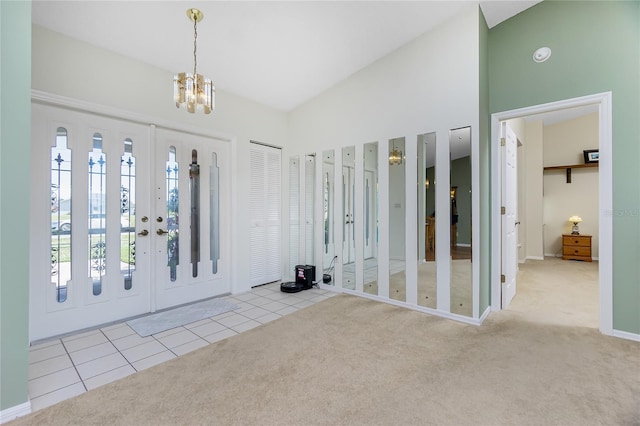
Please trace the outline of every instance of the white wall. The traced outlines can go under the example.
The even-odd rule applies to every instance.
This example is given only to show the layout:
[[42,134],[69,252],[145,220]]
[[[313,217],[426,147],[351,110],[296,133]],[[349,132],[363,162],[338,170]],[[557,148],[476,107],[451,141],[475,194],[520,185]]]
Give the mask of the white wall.
[[[566,183],[565,170],[544,172],[544,255],[561,255],[562,248],[561,235],[570,233],[572,223],[567,222],[571,215],[579,215],[584,221],[579,225],[581,234],[592,235],[592,257],[598,258],[599,231],[598,220],[598,205],[599,189],[597,168],[572,169],[572,183]],[[594,113],[576,119],[544,127],[544,166],[583,164],[583,150],[598,148],[598,114]]]
[[[177,109],[173,101],[173,72],[157,68],[34,25],[32,45],[32,88],[43,91],[142,114],[204,129],[235,140],[232,149],[235,161],[232,166],[235,188],[236,204],[233,209],[236,225],[232,233],[234,248],[233,262],[234,280],[233,286],[234,292],[248,290],[248,273],[244,253],[248,253],[249,218],[248,214],[249,170],[248,153],[250,140],[256,140],[279,146],[287,146],[287,117],[285,113],[219,90],[216,94],[217,109],[209,115],[191,114],[182,109]],[[288,179],[283,179],[282,195],[285,200],[288,193]],[[282,239],[283,248],[286,248],[288,239],[286,235]],[[282,155],[286,163],[288,156],[285,150]],[[287,256],[283,256],[283,268],[286,260]],[[214,81],[216,74],[210,74]]]
[[[292,152],[302,154],[353,145],[360,146],[369,142],[378,141],[380,151],[386,155],[389,139],[405,136],[407,160],[406,175],[407,182],[416,182],[417,170],[415,155],[418,134],[435,132],[438,164],[449,164],[448,146],[450,129],[472,126],[472,146],[476,153],[479,142],[479,13],[477,6],[470,6],[451,20],[393,52],[291,112],[289,116],[289,139]],[[380,224],[380,257],[389,256],[388,248],[383,246],[388,239],[389,201],[387,188],[388,168],[380,171]],[[449,217],[449,166],[436,167],[437,216]],[[417,259],[417,220],[406,217],[407,259]],[[417,210],[415,184],[406,188],[406,210],[409,215]],[[447,243],[437,245],[438,256],[443,259],[449,256]],[[441,221],[437,235],[449,235],[448,221]],[[437,276],[446,283],[448,295],[449,272],[444,268]],[[438,286],[438,306],[448,310],[448,299],[442,306],[440,297],[445,291]],[[412,279],[411,271],[407,269],[408,290]],[[479,182],[479,172],[475,170],[472,181]],[[380,263],[380,275],[385,276],[384,264]],[[478,222],[474,227],[474,231],[480,227]]]

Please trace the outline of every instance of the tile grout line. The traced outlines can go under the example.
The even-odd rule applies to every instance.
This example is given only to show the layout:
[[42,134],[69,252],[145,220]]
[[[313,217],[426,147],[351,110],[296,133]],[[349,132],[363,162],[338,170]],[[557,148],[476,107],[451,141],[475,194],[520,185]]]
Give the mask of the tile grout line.
[[88,390],[81,375],[80,374],[75,363],[72,358],[69,351],[68,351],[64,341],[61,338],[60,341],[71,363],[81,383],[85,390],[86,393]]

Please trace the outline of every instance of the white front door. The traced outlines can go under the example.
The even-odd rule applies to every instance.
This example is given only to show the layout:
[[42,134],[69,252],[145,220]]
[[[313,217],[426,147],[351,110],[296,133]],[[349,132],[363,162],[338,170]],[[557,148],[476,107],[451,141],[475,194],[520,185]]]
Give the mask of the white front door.
[[[158,131],[158,141],[153,141],[151,126],[33,103],[32,107],[31,206],[30,263],[30,337],[32,341],[99,325],[229,291],[228,277],[229,253],[229,237],[222,226],[217,237],[215,224],[229,219],[229,191],[228,146],[224,142],[187,136],[175,137],[176,164],[186,172],[176,183],[178,190],[186,188],[175,201],[178,214],[168,223],[167,202],[163,196],[167,183],[168,155],[165,148],[170,132]],[[180,230],[180,261],[175,269],[167,268],[167,236]],[[199,193],[189,192],[189,171],[192,155],[184,152],[197,149],[201,177]],[[190,254],[191,232],[195,229],[200,231],[200,258],[195,278]],[[189,202],[196,194],[200,200],[200,223],[192,226]],[[212,168],[212,154],[216,152],[219,170]],[[217,256],[217,272],[213,270],[212,252]],[[218,198],[213,198],[213,184],[218,186]],[[175,271],[174,279],[168,278]],[[217,181],[212,177],[217,172]]]
[[517,257],[517,233],[516,229],[517,205],[517,137],[511,128],[505,123],[503,123],[502,132],[504,143],[501,152],[503,153],[502,162],[502,206],[504,210],[502,216],[502,274],[504,278],[502,286],[502,309],[507,308],[510,302],[516,293]]
[[230,180],[230,171],[228,166],[229,148],[227,142],[158,128],[156,136],[154,173],[154,214],[149,220],[150,235],[154,240],[154,274],[155,310],[219,295],[230,291],[229,266],[229,227],[221,225],[229,222],[229,187],[223,183]]

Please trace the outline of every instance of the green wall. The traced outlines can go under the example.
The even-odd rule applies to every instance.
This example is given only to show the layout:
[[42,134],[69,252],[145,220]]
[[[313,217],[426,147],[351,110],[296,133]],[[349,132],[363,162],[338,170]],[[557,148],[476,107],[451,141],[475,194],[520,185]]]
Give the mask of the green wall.
[[[598,93],[612,91],[613,108],[613,293],[613,329],[640,334],[640,245],[638,241],[640,234],[640,126],[640,2],[596,1],[592,2],[547,0],[489,30],[489,53],[490,109],[492,113]],[[552,48],[552,57],[546,62],[537,65],[531,58],[533,51],[542,45]]]
[[27,1],[0,1],[0,50],[1,54],[0,71],[0,411],[25,403],[28,399],[28,340],[29,244],[29,170],[30,148],[31,24],[31,3]]

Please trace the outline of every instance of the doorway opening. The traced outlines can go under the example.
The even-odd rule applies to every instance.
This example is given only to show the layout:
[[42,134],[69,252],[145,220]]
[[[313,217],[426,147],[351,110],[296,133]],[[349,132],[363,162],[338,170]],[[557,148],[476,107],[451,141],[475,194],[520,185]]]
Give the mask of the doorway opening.
[[[596,256],[599,265],[577,265],[576,261],[560,260],[564,249],[562,234],[571,235],[571,227],[568,221],[570,216],[582,214],[578,211],[565,216],[552,199],[543,201],[540,193],[540,211],[525,220],[539,223],[539,229],[530,242],[525,238],[526,247],[511,245],[513,262],[524,260],[551,262],[558,268],[556,279],[566,282],[571,280],[571,272],[563,271],[568,267],[572,269],[587,269],[585,277],[597,275],[597,304],[599,316],[596,322],[603,334],[613,334],[612,319],[612,217],[608,212],[612,210],[611,121],[611,92],[593,95],[492,114],[492,163],[498,165],[492,169],[492,263],[491,307],[494,311],[506,308],[510,300],[505,304],[502,296],[505,289],[502,277],[505,265],[502,254],[508,249],[503,241],[504,214],[502,214],[504,203],[501,189],[506,182],[501,169],[501,123],[511,120],[523,120],[527,117],[545,118],[570,111],[596,114],[597,134],[594,140],[600,144],[589,148],[599,149],[599,162],[597,170],[597,185],[599,192],[593,210],[590,227],[583,226],[585,238],[589,229],[594,230],[592,247],[593,253],[588,253],[589,259]],[[545,183],[545,198],[570,189],[571,171],[552,172],[552,179],[562,179],[562,184],[555,182]],[[556,299],[540,299],[540,306],[548,310],[556,301],[561,302],[563,295]],[[523,277],[525,281],[539,275],[528,266]],[[582,150],[574,154],[580,157],[565,165],[581,164]],[[574,173],[574,181],[588,175],[583,173]],[[544,165],[540,162],[538,174],[544,173]],[[513,223],[522,222],[516,213]],[[557,146],[558,150],[571,148],[567,146]],[[511,290],[516,295],[515,281]],[[552,159],[555,152],[547,152]],[[539,158],[543,160],[543,154],[538,152]],[[529,247],[539,248],[528,252]],[[543,241],[534,241],[537,237]],[[549,180],[545,172],[545,180]]]

